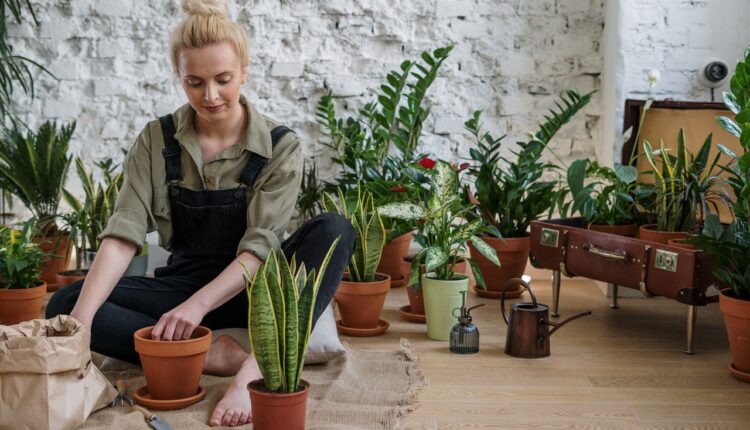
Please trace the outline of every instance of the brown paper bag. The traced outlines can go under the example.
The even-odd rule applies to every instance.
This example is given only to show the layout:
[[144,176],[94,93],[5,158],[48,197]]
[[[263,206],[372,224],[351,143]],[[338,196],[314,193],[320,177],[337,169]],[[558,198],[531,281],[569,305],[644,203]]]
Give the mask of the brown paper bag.
[[0,429],[26,430],[55,429],[72,429],[82,424],[92,412],[105,406],[113,400],[117,393],[114,388],[92,362],[89,346],[90,334],[87,328],[70,316],[60,315],[50,320],[38,319],[24,322],[11,326],[0,326]]

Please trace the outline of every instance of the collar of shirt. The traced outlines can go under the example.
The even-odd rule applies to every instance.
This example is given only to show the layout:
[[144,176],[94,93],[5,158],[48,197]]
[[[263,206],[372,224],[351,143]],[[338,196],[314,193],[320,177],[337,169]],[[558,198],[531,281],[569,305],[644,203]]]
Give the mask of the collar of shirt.
[[[243,95],[240,95],[240,103],[248,111],[248,127],[238,142],[221,152],[215,159],[237,158],[243,151],[250,151],[269,159],[272,155],[272,149],[270,131],[265,120],[246,99]],[[194,109],[189,104],[185,104],[173,113],[176,129],[175,136],[191,155],[198,165],[202,166],[202,157],[197,135],[193,126],[195,113]]]

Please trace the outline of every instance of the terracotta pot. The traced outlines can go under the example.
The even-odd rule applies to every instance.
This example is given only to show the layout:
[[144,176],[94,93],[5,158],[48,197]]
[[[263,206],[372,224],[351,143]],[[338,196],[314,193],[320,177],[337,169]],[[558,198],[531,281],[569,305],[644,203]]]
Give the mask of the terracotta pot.
[[381,254],[381,259],[376,271],[382,273],[389,275],[391,278],[391,288],[404,286],[407,280],[402,276],[401,265],[402,258],[408,254],[411,241],[413,237],[413,232],[409,232],[396,237],[386,244]]
[[43,252],[51,254],[42,265],[40,278],[48,284],[47,291],[55,291],[60,288],[57,282],[57,274],[66,270],[71,257],[72,247],[70,244],[69,234],[61,232],[54,236],[37,236],[32,240],[38,244]]
[[[719,303],[721,312],[723,313],[727,331],[732,361],[730,369],[733,367],[736,371],[745,375],[750,374],[750,300],[743,300],[733,297],[731,289],[725,289],[721,291]],[[743,376],[733,372],[737,376]],[[745,378],[740,378],[748,382]]]
[[86,277],[88,270],[86,269],[82,269],[81,274],[77,274],[76,270],[71,270],[60,272],[56,275],[56,281],[58,288],[62,288],[74,282],[82,280]]
[[378,327],[379,320],[390,285],[391,277],[385,274],[376,273],[376,280],[372,282],[352,282],[343,278],[334,296],[337,303],[341,317],[341,323],[344,327],[365,329]]
[[[420,315],[424,315],[425,313],[424,300],[421,285],[421,279],[415,291],[414,285],[407,288],[407,294],[410,304],[410,313]],[[401,271],[404,277],[408,279],[414,256],[413,255],[402,258],[401,264]],[[456,263],[456,273],[465,274],[467,265],[466,260]],[[421,264],[421,273],[425,273],[425,265]]]
[[668,244],[669,239],[685,239],[690,235],[686,232],[665,232],[656,230],[657,224],[647,224],[641,226],[639,229],[639,238],[643,240],[665,244]]
[[5,325],[11,325],[34,319],[42,318],[41,311],[47,289],[47,284],[43,281],[42,284],[36,287],[21,289],[10,289],[0,288],[0,324]]
[[687,243],[686,242],[687,239],[669,239],[667,242],[668,245],[677,247],[690,250],[697,250],[697,249],[694,245]]
[[175,400],[194,396],[197,392],[206,354],[211,344],[211,330],[202,326],[197,327],[189,340],[167,341],[159,341],[151,339],[152,326],[139,329],[134,333],[135,349],[139,354],[151,397],[156,400]]
[[[530,236],[515,238],[507,238],[503,239],[487,236],[481,238],[497,252],[501,267],[497,266],[487,259],[474,247],[471,241],[469,241],[469,248],[472,256],[478,263],[487,287],[487,291],[482,290],[478,287],[473,288],[480,297],[499,299],[501,290],[508,280],[521,277],[524,273],[528,262],[530,247]],[[506,290],[505,299],[519,298],[523,291],[523,287],[519,284],[514,290]]]
[[622,236],[631,237],[635,237],[638,232],[638,224],[611,225],[603,224],[593,224],[588,227],[590,230],[612,234]]
[[248,384],[253,420],[253,430],[275,430],[279,429],[290,430],[304,430],[305,426],[307,400],[310,387],[310,383],[300,379],[301,390],[293,393],[276,393],[267,391],[262,379],[252,381]]

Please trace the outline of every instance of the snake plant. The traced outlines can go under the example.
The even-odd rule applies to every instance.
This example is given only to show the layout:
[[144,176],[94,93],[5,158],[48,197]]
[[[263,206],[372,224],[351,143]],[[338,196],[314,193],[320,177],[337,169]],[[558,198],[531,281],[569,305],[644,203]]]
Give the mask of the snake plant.
[[386,229],[379,213],[375,207],[373,196],[370,192],[364,190],[360,187],[345,193],[339,187],[338,194],[338,204],[329,193],[324,193],[323,204],[326,211],[339,213],[350,221],[357,235],[355,249],[348,266],[350,280],[354,282],[371,282],[375,280],[376,270],[380,262],[382,252],[386,239]]
[[303,262],[297,270],[294,256],[288,263],[283,254],[277,254],[273,249],[263,265],[251,276],[243,265],[245,285],[249,300],[248,325],[251,344],[266,388],[274,392],[287,393],[298,391],[302,367],[312,327],[314,307],[319,288],[332,254],[338,242],[338,237],[330,247],[317,273],[315,269],[307,271]]

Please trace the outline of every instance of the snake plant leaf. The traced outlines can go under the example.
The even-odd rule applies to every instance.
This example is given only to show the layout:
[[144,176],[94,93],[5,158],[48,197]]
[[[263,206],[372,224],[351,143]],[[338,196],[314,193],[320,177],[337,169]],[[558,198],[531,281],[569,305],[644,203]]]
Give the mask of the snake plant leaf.
[[736,137],[740,137],[742,133],[741,129],[735,121],[725,116],[719,116],[715,118],[719,124],[729,133]]
[[340,209],[334,198],[326,191],[323,195],[323,207],[326,212],[330,212],[341,213]]
[[615,163],[615,173],[618,179],[622,182],[626,184],[630,184],[636,181],[638,175],[638,171],[636,166],[628,165],[623,165],[619,163]]
[[478,287],[485,291],[487,290],[485,281],[482,274],[481,270],[477,261],[472,258],[468,259],[468,260]]
[[278,336],[279,331],[270,289],[268,285],[266,268],[263,264],[256,272],[252,282],[249,287],[250,308],[248,325],[250,329],[250,337],[253,351],[267,389],[274,391],[281,389],[285,383],[282,376],[281,358],[279,354],[279,349],[280,340]]
[[426,249],[425,256],[425,271],[428,273],[445,264],[448,260],[449,256],[441,247],[435,246],[431,246]]
[[493,248],[477,236],[473,236],[471,239],[473,245],[483,256],[489,260],[494,264],[499,267],[501,265],[496,252]]
[[376,271],[382,256],[382,251],[386,241],[386,229],[381,217],[372,204],[371,209],[372,209],[370,218],[363,242],[365,243],[365,264],[364,279],[369,281],[374,280]]
[[413,203],[403,202],[392,203],[381,206],[378,209],[381,216],[408,221],[414,221],[425,217],[426,213],[425,209]]
[[[279,272],[278,261],[275,250],[271,250],[265,262],[266,276],[266,283],[271,297],[278,328],[279,328],[279,356],[284,358],[286,344],[285,339],[286,327],[285,329],[286,319],[286,306],[284,302],[284,292],[281,283],[281,277]],[[282,259],[284,258],[282,253]]]

